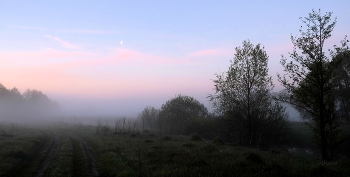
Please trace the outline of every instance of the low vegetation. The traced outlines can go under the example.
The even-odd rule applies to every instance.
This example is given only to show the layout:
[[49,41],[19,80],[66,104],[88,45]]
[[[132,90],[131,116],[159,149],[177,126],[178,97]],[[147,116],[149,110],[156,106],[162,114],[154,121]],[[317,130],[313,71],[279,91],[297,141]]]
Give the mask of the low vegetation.
[[[276,176],[313,176],[317,175],[326,176],[332,175],[345,176],[350,173],[349,160],[340,161],[322,161],[315,156],[302,151],[298,151],[291,149],[275,149],[268,151],[262,151],[258,149],[227,145],[220,137],[210,140],[202,139],[197,133],[190,136],[165,136],[160,138],[156,136],[149,136],[150,132],[140,133],[135,133],[136,137],[129,134],[96,134],[96,126],[81,126],[69,125],[61,126],[51,125],[44,129],[39,127],[33,128],[18,125],[10,136],[1,137],[1,147],[0,156],[2,160],[0,164],[1,176],[31,176],[37,172],[53,140],[53,137],[57,137],[58,147],[45,171],[44,176],[77,176],[86,174],[82,176],[92,176],[89,164],[89,158],[86,154],[82,142],[86,142],[96,161],[96,166],[99,176]],[[10,131],[11,124],[1,126],[5,132]],[[18,169],[20,165],[27,164],[29,160],[31,165]],[[306,140],[311,138],[306,134],[299,135]],[[295,128],[301,128],[305,125],[296,124]]]

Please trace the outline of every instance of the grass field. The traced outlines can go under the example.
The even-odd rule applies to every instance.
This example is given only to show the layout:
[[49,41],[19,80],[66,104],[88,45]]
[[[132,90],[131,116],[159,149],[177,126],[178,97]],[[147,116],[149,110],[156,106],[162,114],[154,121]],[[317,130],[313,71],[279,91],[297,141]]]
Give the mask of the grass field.
[[[228,176],[350,176],[350,166],[348,161],[341,161],[325,162],[320,160],[314,155],[280,149],[275,149],[268,151],[238,147],[215,143],[211,140],[200,140],[195,137],[177,136],[171,136],[159,137],[149,132],[145,133],[131,133],[100,135],[96,135],[96,127],[92,126],[53,124],[47,124],[39,126],[28,126],[6,123],[2,123],[0,127],[0,176],[105,176]],[[299,134],[297,138],[302,144],[312,140],[312,135],[304,124],[294,124],[292,128]]]

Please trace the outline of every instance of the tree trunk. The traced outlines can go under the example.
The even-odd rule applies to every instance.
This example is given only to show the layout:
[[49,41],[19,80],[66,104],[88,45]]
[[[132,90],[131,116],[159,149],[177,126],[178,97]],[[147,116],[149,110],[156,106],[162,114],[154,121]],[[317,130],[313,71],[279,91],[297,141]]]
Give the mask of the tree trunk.
[[326,131],[325,133],[326,127],[325,116],[324,112],[325,110],[325,106],[323,97],[324,93],[323,94],[323,89],[321,89],[321,95],[320,95],[322,99],[319,101],[321,101],[320,110],[320,127],[321,145],[321,149],[322,159],[328,161],[329,159],[328,155],[327,142]]
[[253,137],[252,130],[252,118],[250,112],[251,112],[250,103],[250,90],[249,88],[248,95],[248,109],[247,107],[248,115],[248,129],[249,133],[248,140],[248,146],[252,146],[252,135]]
[[324,115],[322,115],[320,116],[321,122],[320,121],[321,131],[321,147],[322,159],[327,161],[329,160],[327,146],[327,142],[325,130],[326,127],[325,126]]

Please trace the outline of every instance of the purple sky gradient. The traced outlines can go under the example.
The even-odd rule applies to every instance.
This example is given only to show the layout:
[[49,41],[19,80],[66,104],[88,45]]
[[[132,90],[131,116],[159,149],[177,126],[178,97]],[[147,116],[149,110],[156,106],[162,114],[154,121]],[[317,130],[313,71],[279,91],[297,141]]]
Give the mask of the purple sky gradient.
[[178,94],[192,96],[200,101],[211,110],[211,106],[206,97],[214,92],[214,74],[226,71],[234,54],[234,48],[241,45],[243,40],[248,39],[254,44],[260,43],[265,46],[269,59],[269,71],[276,85],[275,91],[282,89],[277,81],[276,72],[283,74],[283,69],[279,63],[282,54],[287,56],[292,50],[290,34],[300,35],[298,31],[302,24],[299,17],[305,17],[314,9],[318,11],[319,7],[323,13],[331,11],[338,22],[327,44],[327,48],[337,44],[350,32],[350,13],[348,9],[350,1],[341,1],[224,1],[114,1],[34,1],[3,1],[0,8],[0,82],[8,88],[17,87],[21,92],[28,88],[41,90],[73,113],[80,114],[77,110],[92,115],[100,115],[135,116],[146,106],[160,107],[164,102]]

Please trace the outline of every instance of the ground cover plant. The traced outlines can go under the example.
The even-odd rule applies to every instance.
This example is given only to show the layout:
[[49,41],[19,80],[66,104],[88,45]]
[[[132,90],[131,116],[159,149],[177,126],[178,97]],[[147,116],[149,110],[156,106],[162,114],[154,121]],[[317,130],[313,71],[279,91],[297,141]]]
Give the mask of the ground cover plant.
[[[141,132],[117,134],[97,134],[95,126],[77,125],[62,125],[52,124],[38,127],[33,127],[18,125],[13,134],[1,138],[1,149],[0,156],[2,160],[0,164],[1,176],[276,176],[331,176],[346,176],[350,174],[349,161],[334,161],[330,162],[322,161],[312,154],[308,154],[304,152],[281,149],[275,149],[268,151],[262,151],[257,149],[227,145],[218,137],[212,140],[204,139],[198,141],[199,135],[185,136],[174,136],[168,135],[163,137],[151,136],[149,132],[141,133]],[[9,124],[1,127],[6,132],[11,129],[11,125]],[[302,133],[300,136],[307,140],[310,136]],[[303,129],[303,125],[297,124],[296,127]],[[30,164],[26,166],[22,164]]]
[[17,124],[9,123],[1,123],[0,148],[0,155],[1,159],[0,168],[0,176],[15,176],[20,175],[23,173],[34,173],[35,170],[39,165],[44,156],[43,152],[50,144],[50,138],[44,134],[41,130],[25,127]]

